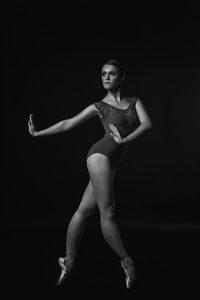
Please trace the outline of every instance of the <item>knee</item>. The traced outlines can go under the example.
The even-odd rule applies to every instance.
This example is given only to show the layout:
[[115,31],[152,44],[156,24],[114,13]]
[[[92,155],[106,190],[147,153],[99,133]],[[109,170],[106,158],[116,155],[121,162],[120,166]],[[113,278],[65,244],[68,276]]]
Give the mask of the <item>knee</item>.
[[85,219],[89,217],[94,211],[94,209],[84,208],[78,208],[75,214],[79,219]]
[[116,207],[112,206],[108,208],[106,208],[101,210],[100,213],[101,220],[102,222],[107,221],[113,220],[115,217],[115,208]]

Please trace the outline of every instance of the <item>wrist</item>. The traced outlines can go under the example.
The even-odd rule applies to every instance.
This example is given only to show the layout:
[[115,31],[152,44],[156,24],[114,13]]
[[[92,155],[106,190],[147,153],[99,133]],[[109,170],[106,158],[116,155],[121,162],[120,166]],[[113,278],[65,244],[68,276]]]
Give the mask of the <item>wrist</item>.
[[122,143],[128,143],[128,141],[126,137],[122,139]]
[[31,135],[33,135],[33,137],[37,137],[41,135],[40,134],[39,132],[35,132]]

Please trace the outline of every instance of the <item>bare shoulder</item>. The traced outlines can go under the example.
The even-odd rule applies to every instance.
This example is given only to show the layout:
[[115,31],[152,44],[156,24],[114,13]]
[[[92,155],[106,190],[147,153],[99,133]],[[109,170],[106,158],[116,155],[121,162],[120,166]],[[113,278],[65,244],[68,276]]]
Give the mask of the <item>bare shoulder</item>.
[[131,102],[136,106],[137,103],[142,101],[141,100],[139,97],[135,96],[130,96],[126,98],[130,99],[128,100]]
[[91,111],[95,113],[98,113],[99,110],[101,105],[102,100],[100,100],[98,101],[93,103],[88,106],[88,109],[89,107]]
[[137,111],[137,112],[142,111],[146,110],[145,109],[145,107],[142,100],[141,99],[141,98],[134,96],[132,97],[130,97],[130,101],[132,102],[134,106]]
[[94,112],[98,111],[97,110],[96,104],[99,102],[94,102],[96,103],[93,103],[87,106],[86,109],[89,111]]
[[97,108],[95,107],[95,103],[92,103],[87,106],[79,113],[73,117],[69,119],[73,127],[74,126],[75,126],[87,120],[96,115],[97,115]]

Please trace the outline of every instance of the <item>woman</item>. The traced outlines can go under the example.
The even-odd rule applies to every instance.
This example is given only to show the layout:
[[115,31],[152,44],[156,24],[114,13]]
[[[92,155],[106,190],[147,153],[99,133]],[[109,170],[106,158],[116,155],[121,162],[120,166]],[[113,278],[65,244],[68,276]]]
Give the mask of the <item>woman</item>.
[[72,218],[67,229],[66,246],[66,256],[58,259],[61,270],[57,284],[61,285],[66,278],[70,273],[74,265],[77,250],[88,218],[97,207],[99,208],[101,227],[104,238],[120,259],[121,265],[124,270],[126,277],[126,286],[129,290],[133,285],[136,279],[136,275],[134,263],[124,246],[117,226],[115,220],[115,201],[113,189],[113,180],[116,169],[123,157],[131,141],[140,135],[152,126],[150,119],[140,99],[133,97],[123,97],[121,88],[124,77],[124,71],[120,64],[115,60],[108,60],[102,68],[102,82],[107,94],[103,99],[90,105],[74,117],[61,121],[50,127],[40,131],[36,131],[31,114],[28,125],[30,134],[35,137],[54,134],[66,131],[75,127],[93,116],[98,115],[105,129],[105,135],[91,147],[87,155],[87,166],[90,179],[86,188],[79,206]]

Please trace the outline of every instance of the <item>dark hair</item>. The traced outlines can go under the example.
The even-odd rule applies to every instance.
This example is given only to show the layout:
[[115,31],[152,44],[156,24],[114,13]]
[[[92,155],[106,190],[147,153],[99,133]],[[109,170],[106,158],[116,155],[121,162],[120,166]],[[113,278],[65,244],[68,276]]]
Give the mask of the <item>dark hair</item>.
[[125,71],[123,67],[117,60],[113,59],[109,59],[104,65],[111,65],[115,66],[118,70],[121,77],[123,78],[125,74]]

